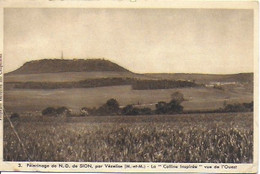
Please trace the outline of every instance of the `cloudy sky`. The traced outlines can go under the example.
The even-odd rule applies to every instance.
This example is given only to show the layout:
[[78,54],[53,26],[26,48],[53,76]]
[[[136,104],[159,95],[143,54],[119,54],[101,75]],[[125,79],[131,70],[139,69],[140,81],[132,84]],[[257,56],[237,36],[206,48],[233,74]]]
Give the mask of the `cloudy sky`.
[[158,73],[210,73],[219,74],[246,72],[253,72],[253,10],[190,9],[63,9],[59,8],[53,9],[28,9],[24,8],[14,9],[10,8],[4,10],[4,63],[5,73],[14,70],[21,66],[27,61],[46,58],[60,58],[62,50],[65,59],[74,58],[104,58],[112,61],[134,72],[141,73],[155,72]]

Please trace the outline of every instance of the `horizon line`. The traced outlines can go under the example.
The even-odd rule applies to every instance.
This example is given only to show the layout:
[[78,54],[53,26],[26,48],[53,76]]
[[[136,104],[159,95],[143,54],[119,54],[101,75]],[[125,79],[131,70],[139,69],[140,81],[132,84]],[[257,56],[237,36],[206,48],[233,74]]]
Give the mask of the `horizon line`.
[[[60,60],[64,61],[71,60],[103,60],[111,62],[127,70],[132,73],[137,74],[188,74],[197,75],[195,74],[202,75],[227,75],[244,74],[254,74],[254,71],[249,72],[245,72],[229,73],[215,73],[197,72],[146,72],[140,73],[132,71],[127,68],[124,67],[119,64],[104,57],[90,58],[77,58],[73,57],[69,58],[67,56],[67,58],[63,56],[64,57],[52,57],[37,59],[33,59],[25,62],[18,68],[14,70],[12,70],[8,72],[4,72],[4,64],[3,67],[3,74],[7,74],[17,70],[18,69],[25,65],[26,63],[31,62],[45,60]],[[49,74],[47,73],[34,73],[37,74]],[[83,72],[89,72],[87,71],[80,71]],[[94,72],[99,72],[99,71],[91,71]],[[61,73],[67,73],[65,72],[58,72]],[[70,71],[73,72],[78,72],[76,71]]]

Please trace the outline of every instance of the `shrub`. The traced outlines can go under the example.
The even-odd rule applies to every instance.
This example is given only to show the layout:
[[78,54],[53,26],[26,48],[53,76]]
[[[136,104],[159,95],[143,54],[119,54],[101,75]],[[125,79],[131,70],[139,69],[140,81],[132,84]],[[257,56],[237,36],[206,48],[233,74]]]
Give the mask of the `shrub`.
[[138,115],[139,113],[138,109],[133,107],[133,105],[128,105],[123,108],[121,113],[124,115]]
[[68,108],[63,106],[64,107],[60,107],[56,109],[57,114],[62,114],[68,112],[70,112]]
[[140,114],[145,115],[151,115],[152,113],[152,112],[151,108],[146,107],[144,108],[140,108]]
[[167,103],[163,101],[158,102],[155,106],[156,106],[156,108],[155,113],[158,114],[166,114],[167,112]]
[[254,105],[253,101],[249,103],[243,103],[244,107],[251,111],[253,111],[254,107]]
[[57,110],[55,108],[51,107],[49,107],[45,108],[42,112],[42,115],[56,115],[57,114]]
[[71,111],[66,107],[62,106],[64,107],[60,107],[56,109],[56,113],[59,115],[63,115],[70,116],[71,115]]
[[81,108],[80,113],[81,116],[85,116],[89,115],[90,112],[89,111],[90,109],[86,107],[82,107],[84,108]]
[[183,102],[185,99],[184,100],[184,95],[180,92],[176,91],[178,92],[174,92],[171,96],[171,99],[177,101],[179,104]]
[[132,105],[129,105],[125,106],[122,110],[121,114],[124,115],[148,115],[152,114],[152,110],[151,109],[146,107],[144,108],[139,108],[135,107]]
[[132,88],[135,90],[143,90],[160,89],[169,89],[174,88],[191,87],[195,87],[199,86],[199,85],[193,82],[188,81],[176,80],[135,80],[132,85]]
[[224,103],[224,106],[223,111],[226,112],[249,112],[251,111],[252,113],[253,109],[253,102],[249,103],[244,103],[240,104],[242,103],[228,104]]
[[224,88],[222,86],[218,85],[214,85],[213,88],[216,89],[220,90],[224,90]]
[[97,109],[93,111],[95,111],[94,115],[118,115],[120,110],[119,105],[119,103],[114,99],[108,99],[110,100],[106,100],[108,101]]
[[11,113],[10,119],[13,120],[19,119],[20,115],[17,113],[13,113],[12,115]]
[[109,111],[114,112],[118,112],[119,108],[119,103],[116,101],[118,100],[116,100],[112,98],[113,99],[109,99],[106,103],[107,108],[108,106]]
[[169,104],[168,102],[167,110],[168,112],[166,113],[181,113],[183,110],[183,106],[180,105],[179,101],[173,100],[171,100]]
[[156,108],[155,113],[158,114],[166,114],[181,113],[183,110],[183,106],[180,105],[180,101],[177,101],[173,99],[174,100],[172,100],[168,103],[161,101],[156,104]]

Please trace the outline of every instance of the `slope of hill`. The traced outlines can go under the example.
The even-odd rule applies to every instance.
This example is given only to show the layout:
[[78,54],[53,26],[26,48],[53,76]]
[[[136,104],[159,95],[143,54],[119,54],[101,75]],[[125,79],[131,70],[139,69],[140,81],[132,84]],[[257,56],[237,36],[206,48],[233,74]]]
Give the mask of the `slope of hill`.
[[[102,103],[110,98],[115,98],[123,105],[141,103],[148,107],[152,107],[159,101],[169,101],[172,93],[178,91],[184,94],[186,101],[182,102],[185,110],[202,110],[217,109],[223,106],[223,103],[249,102],[253,101],[253,73],[228,74],[228,75],[209,74],[165,73],[154,73],[138,74],[130,71],[112,62],[102,59],[78,60],[50,59],[41,60],[28,62],[18,69],[10,73],[4,75],[4,85],[5,109],[12,111],[40,111],[46,107],[51,106],[66,106],[76,111],[85,106],[94,107],[99,107]],[[175,84],[179,81],[183,83],[198,84],[193,87],[181,86],[176,89]],[[137,82],[143,84],[140,89],[133,89],[132,87]],[[220,89],[212,87],[206,84],[220,84]],[[170,87],[165,89],[167,83]]]
[[143,78],[144,75],[140,75],[128,72],[105,71],[97,71],[95,72],[70,72],[50,73],[30,74],[8,74],[4,76],[5,83],[12,82],[26,82],[30,81],[35,82],[75,82],[88,79],[110,78]]
[[47,73],[43,73],[21,74],[11,73],[5,74],[4,79],[5,83],[12,82],[26,82],[30,81],[37,82],[72,82],[84,80],[88,79],[107,78],[133,78],[143,80],[181,80],[194,81],[198,83],[207,84],[214,82],[229,82],[248,83],[253,84],[253,73],[245,73],[225,75],[198,74],[185,74],[181,73],[163,74],[159,73],[149,74],[139,74],[133,73],[129,71],[124,72],[114,71],[93,71],[91,72],[67,72]]
[[27,62],[22,66],[16,70],[9,73],[7,74],[31,74],[50,73],[71,72],[90,72],[101,71],[128,72],[130,71],[118,65],[107,60],[101,59],[69,59],[43,59],[41,60],[36,60],[28,62]]
[[[78,88],[83,86],[81,85],[76,85],[81,81],[91,82],[96,81],[101,85],[88,85],[88,87],[108,86],[129,85],[137,81],[145,85],[146,83],[147,89],[166,89],[160,86],[167,86],[168,80],[175,84],[178,81],[186,81],[186,83],[191,83],[208,86],[216,84],[225,85],[225,89],[241,85],[249,91],[253,91],[253,73],[225,74],[226,75],[212,74],[198,74],[176,73],[152,73],[140,74],[134,73],[110,61],[102,59],[74,59],[70,60],[60,59],[42,59],[44,60],[31,61],[26,63],[15,71],[5,74],[4,78],[6,90],[15,87],[33,89],[37,86],[37,89],[41,87],[43,89],[48,88],[54,89],[58,84],[59,88],[68,87]],[[112,80],[111,79],[118,79],[119,83]],[[109,83],[106,81],[110,79],[111,80]],[[146,89],[146,88],[141,88],[141,90]],[[124,80],[124,83],[120,82]],[[153,83],[156,82],[156,85]]]
[[161,79],[176,80],[180,79],[185,80],[193,80],[200,83],[219,82],[236,82],[243,83],[247,82],[248,83],[252,83],[253,81],[253,73],[247,73],[229,74],[199,74],[195,73],[193,74],[185,73],[146,73],[148,74],[143,74],[151,78]]
[[27,62],[19,68],[9,73],[5,74],[5,82],[24,82],[28,81],[63,82],[76,81],[94,78],[135,78],[145,80],[184,80],[195,81],[199,83],[222,82],[226,82],[253,83],[253,73],[226,74],[225,75],[219,74],[204,74],[172,73],[150,73],[140,74],[134,73],[123,67],[117,64],[107,60],[103,59],[43,59],[41,60],[36,60]]

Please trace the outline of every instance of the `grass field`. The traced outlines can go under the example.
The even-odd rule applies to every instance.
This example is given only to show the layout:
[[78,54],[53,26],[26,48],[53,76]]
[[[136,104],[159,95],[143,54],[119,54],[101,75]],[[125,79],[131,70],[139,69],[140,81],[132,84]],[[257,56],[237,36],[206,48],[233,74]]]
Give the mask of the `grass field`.
[[21,89],[4,90],[4,104],[6,111],[11,112],[41,111],[45,108],[50,106],[54,107],[65,106],[69,108],[74,112],[79,112],[80,108],[85,107],[98,107],[105,103],[109,98],[115,98],[122,107],[128,104],[136,104],[138,103],[148,107],[153,107],[159,101],[165,101],[167,102],[171,100],[171,94],[177,91],[183,93],[186,100],[181,104],[184,106],[184,110],[202,110],[217,109],[223,106],[224,100],[228,103],[236,103],[249,102],[253,101],[253,94],[245,89],[240,89],[232,88],[232,90],[220,90],[212,88],[185,88],[173,89],[151,90],[132,90],[130,86],[114,86],[110,87],[84,88],[63,89],[45,90]]
[[191,114],[156,116],[114,116],[69,118],[62,120],[59,118],[44,118],[40,116],[30,117],[22,117],[14,123],[29,156],[25,155],[7,120],[4,123],[4,161],[27,161],[28,157],[32,161],[80,161],[99,162],[103,161],[108,162],[176,162],[209,163],[248,163],[252,162],[253,156],[253,113],[227,113],[225,114]]
[[72,73],[67,73],[12,75],[5,76],[5,82],[25,81],[41,81],[66,82],[83,80],[87,78],[120,77],[129,77],[143,79],[192,79],[209,85],[211,81],[236,82],[236,85],[227,85],[220,89],[216,89],[212,87],[204,87],[146,90],[134,90],[129,86],[118,86],[87,88],[57,89],[24,89],[4,88],[4,110],[9,114],[17,111],[21,116],[14,123],[29,156],[25,154],[15,135],[6,119],[4,123],[4,161],[60,161],[123,162],[183,162],[206,163],[251,163],[253,159],[253,113],[220,113],[171,115],[129,116],[110,116],[58,118],[41,116],[41,111],[47,107],[58,107],[65,106],[72,110],[72,114],[77,115],[82,107],[98,107],[102,105],[109,99],[113,98],[117,100],[121,107],[131,104],[138,104],[144,107],[154,108],[156,103],[160,101],[170,102],[172,93],[179,91],[184,95],[185,100],[182,104],[185,111],[192,110],[200,111],[217,109],[223,107],[224,102],[229,103],[241,103],[253,101],[253,86],[249,78],[254,74],[220,75],[176,74],[141,74],[112,72],[108,73],[100,72],[86,72]]
[[125,78],[150,79],[157,79],[180,80],[178,79],[187,80],[194,80],[199,83],[206,83],[218,81],[219,82],[248,82],[253,83],[253,73],[237,74],[220,75],[208,74],[196,74],[174,73],[170,74],[164,73],[156,73],[140,74],[128,72],[107,72],[101,71],[99,72],[71,72],[51,73],[29,74],[7,74],[3,77],[5,82],[26,82],[30,81],[41,82],[68,82],[84,80],[88,79],[101,78],[111,78],[115,77],[119,78],[120,77]]
[[60,73],[51,73],[31,74],[18,74],[12,75],[10,74],[5,76],[5,82],[26,82],[30,81],[39,82],[74,82],[88,79],[107,78],[132,78],[149,79],[153,79],[148,76],[146,76],[141,74],[137,74],[128,72],[64,72]]

